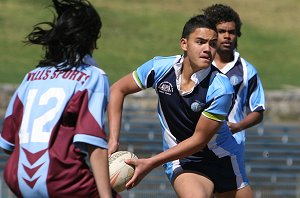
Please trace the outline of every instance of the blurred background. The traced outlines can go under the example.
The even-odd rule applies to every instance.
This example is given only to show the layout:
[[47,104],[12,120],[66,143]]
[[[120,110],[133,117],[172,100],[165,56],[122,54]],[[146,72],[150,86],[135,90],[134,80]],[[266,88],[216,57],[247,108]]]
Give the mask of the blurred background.
[[[201,12],[203,8],[215,3],[222,3],[230,5],[238,12],[243,23],[242,28],[242,35],[238,42],[238,50],[243,57],[256,66],[262,79],[265,89],[276,89],[300,85],[300,78],[298,78],[299,63],[298,52],[300,45],[300,18],[298,14],[300,10],[300,2],[296,0],[274,0],[270,1],[264,0],[228,0],[222,1],[208,0],[110,0],[90,0],[99,12],[103,21],[102,36],[98,42],[99,49],[94,53],[94,57],[108,74],[112,82],[131,71],[148,59],[158,55],[165,56],[182,53],[179,47],[179,41],[184,23],[192,16]],[[22,42],[34,25],[42,21],[52,21],[53,15],[49,8],[50,0],[1,0],[0,25],[1,29],[0,40],[0,82],[7,83],[19,83],[27,71],[35,66],[42,55],[42,49],[38,46],[25,46]]]
[[[298,53],[300,46],[300,1],[296,0],[241,0],[108,0],[90,0],[99,12],[103,23],[101,38],[98,41],[98,48],[93,55],[100,67],[106,71],[112,84],[124,75],[134,70],[138,66],[155,56],[168,56],[182,53],[180,49],[179,42],[183,25],[191,16],[201,13],[204,8],[215,3],[223,3],[232,7],[238,12],[243,23],[242,28],[242,35],[238,41],[238,50],[242,56],[256,67],[263,84],[266,94],[267,106],[266,116],[264,122],[248,131],[247,152],[247,170],[255,192],[255,197],[300,197],[300,145],[300,128],[299,124],[300,116],[300,61]],[[0,7],[0,113],[0,125],[4,116],[8,101],[16,87],[22,80],[25,74],[36,66],[43,54],[42,47],[24,45],[23,40],[32,29],[33,25],[43,21],[52,21],[51,0],[0,0]],[[156,100],[152,93],[147,91],[143,94],[138,94],[126,99],[125,112],[123,116],[123,126],[122,149],[133,151],[139,156],[148,156],[161,151],[160,127],[155,112]],[[162,170],[159,168],[145,178],[142,184],[131,191],[121,193],[125,197],[175,197],[173,191]],[[2,180],[0,184],[0,197],[13,197]],[[2,171],[8,156],[1,154],[0,167]]]

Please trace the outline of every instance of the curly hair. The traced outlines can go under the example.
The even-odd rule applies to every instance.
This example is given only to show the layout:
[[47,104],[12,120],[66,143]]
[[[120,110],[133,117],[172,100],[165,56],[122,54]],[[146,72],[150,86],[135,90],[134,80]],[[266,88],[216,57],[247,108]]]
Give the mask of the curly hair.
[[86,0],[53,0],[54,8],[57,15],[54,14],[53,22],[42,22],[35,25],[33,30],[27,37],[25,43],[32,44],[42,45],[45,52],[43,59],[39,61],[37,67],[55,66],[59,69],[68,69],[79,66],[83,63],[83,59],[86,54],[92,54],[93,50],[97,48],[96,42],[99,37],[100,39],[100,30],[102,26],[101,18],[94,7]]
[[216,25],[223,22],[234,22],[236,26],[236,32],[238,37],[242,36],[241,35],[241,29],[242,23],[239,16],[237,12],[229,6],[222,4],[215,4],[203,9],[204,15],[205,15]]

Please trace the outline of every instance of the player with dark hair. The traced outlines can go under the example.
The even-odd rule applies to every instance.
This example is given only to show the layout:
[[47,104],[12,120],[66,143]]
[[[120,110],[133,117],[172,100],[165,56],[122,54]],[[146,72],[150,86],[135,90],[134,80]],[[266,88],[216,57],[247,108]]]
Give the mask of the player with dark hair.
[[[204,14],[208,16],[213,23],[218,24],[228,22],[234,22],[235,26],[235,32],[234,32],[237,37],[239,37],[242,35],[241,30],[242,23],[239,16],[237,12],[230,7],[230,6],[222,4],[214,4],[204,9],[203,10]],[[237,42],[234,43],[237,44]]]
[[243,58],[240,55],[237,51],[237,41],[241,34],[241,27],[242,23],[237,12],[228,5],[220,4],[215,4],[208,7],[203,10],[204,14],[215,24],[218,32],[218,49],[214,60],[213,65],[220,69],[229,79],[234,88],[235,94],[234,102],[230,110],[228,117],[228,125],[241,149],[244,154],[246,136],[244,130],[259,123],[263,120],[263,113],[265,109],[265,102],[264,91],[258,74],[254,66]]
[[[104,130],[105,114],[109,96],[109,82],[106,74],[97,65],[91,56],[96,46],[96,42],[99,37],[102,24],[101,19],[95,8],[86,0],[53,0],[56,15],[53,22],[43,22],[35,25],[33,30],[27,37],[26,43],[41,45],[45,51],[44,57],[32,71],[28,72],[13,96],[7,109],[0,139],[0,145],[10,156],[5,167],[4,178],[9,187],[17,197],[112,197],[109,178],[106,134]],[[88,153],[91,169],[85,161]]]
[[111,98],[108,108],[110,134],[109,141],[109,154],[118,151],[123,103],[125,96],[152,87],[158,95],[158,115],[161,123],[164,151],[150,158],[133,160],[126,160],[127,163],[135,166],[134,176],[126,185],[128,189],[135,186],[153,169],[163,164],[166,173],[176,192],[179,197],[203,197],[212,198],[214,191],[218,192],[217,197],[223,197],[229,193],[236,197],[241,197],[242,192],[249,190],[244,163],[241,159],[241,152],[229,129],[225,120],[230,108],[234,90],[228,78],[215,67],[211,66],[216,52],[217,42],[217,31],[214,24],[209,21],[203,14],[190,18],[184,26],[180,42],[184,55],[178,55],[166,57],[156,57],[144,63],[133,72],[120,79],[111,86]]
[[[229,6],[221,4],[215,4],[203,10],[205,14],[215,23],[218,31],[218,41],[219,45],[213,64],[218,67],[221,71],[229,77],[231,83],[234,87],[235,91],[235,101],[229,115],[229,125],[236,139],[240,142],[245,142],[245,132],[244,130],[259,123],[263,120],[263,113],[265,109],[265,104],[264,91],[258,74],[254,66],[239,55],[237,51],[237,40],[241,35],[241,26],[242,24],[239,15]],[[245,111],[247,115],[244,114]]]
[[243,58],[240,55],[237,51],[237,41],[241,34],[241,29],[242,23],[238,14],[234,9],[227,5],[221,4],[215,4],[203,9],[204,14],[215,24],[218,32],[218,49],[214,60],[213,65],[220,69],[229,79],[234,88],[235,96],[234,101],[228,116],[228,125],[233,135],[244,154],[246,140],[245,129],[249,128],[259,123],[263,120],[263,115],[265,108],[265,100],[264,91],[258,74],[254,66]]

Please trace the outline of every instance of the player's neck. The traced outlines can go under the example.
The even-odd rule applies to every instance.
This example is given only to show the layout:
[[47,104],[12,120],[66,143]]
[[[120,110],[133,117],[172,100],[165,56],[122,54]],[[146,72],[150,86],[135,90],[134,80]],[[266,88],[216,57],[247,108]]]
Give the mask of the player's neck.
[[182,91],[190,91],[195,85],[194,81],[191,80],[191,77],[195,71],[193,70],[191,65],[190,64],[189,62],[188,64],[186,60],[183,64],[184,64],[182,68],[181,74],[181,78],[180,89]]
[[227,63],[228,63],[234,60],[234,54],[231,50],[231,52],[227,51],[228,52],[217,52],[215,57],[214,60],[215,63],[218,68],[221,69],[227,65]]

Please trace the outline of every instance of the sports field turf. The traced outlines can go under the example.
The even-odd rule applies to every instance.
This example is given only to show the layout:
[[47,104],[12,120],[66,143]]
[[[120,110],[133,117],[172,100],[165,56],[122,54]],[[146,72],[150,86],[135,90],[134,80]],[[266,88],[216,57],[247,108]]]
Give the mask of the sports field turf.
[[[226,0],[220,1],[207,0],[91,0],[100,13],[103,23],[102,36],[98,43],[99,48],[94,54],[95,58],[108,75],[112,83],[125,74],[133,70],[140,64],[156,55],[169,56],[167,55],[181,54],[179,47],[179,40],[184,22],[191,16],[200,12],[202,8],[214,3],[226,3],[238,11],[243,22],[242,31],[242,36],[239,40],[239,51],[243,57],[256,66],[266,89],[275,89],[293,86],[300,86],[300,80],[298,76],[300,72],[298,53],[300,45],[300,30],[298,13],[300,9],[300,2],[296,0],[272,0],[272,4],[266,0]],[[1,29],[0,40],[0,83],[19,83],[26,72],[35,66],[42,54],[40,46],[24,46],[22,41],[33,25],[39,22],[52,20],[52,14],[47,7],[51,0],[16,0],[12,1],[2,0],[0,4],[1,9],[0,16],[0,25]]]

